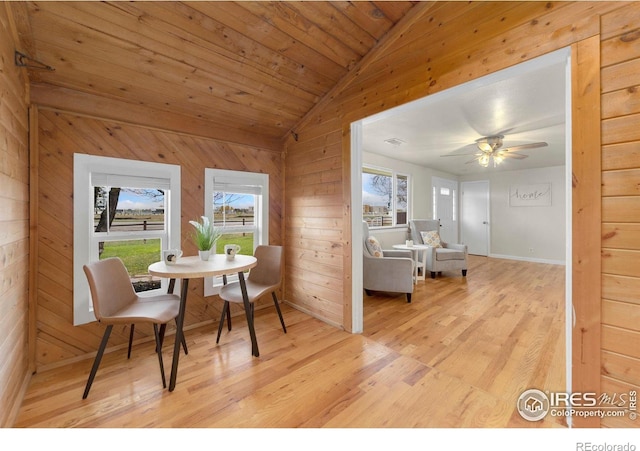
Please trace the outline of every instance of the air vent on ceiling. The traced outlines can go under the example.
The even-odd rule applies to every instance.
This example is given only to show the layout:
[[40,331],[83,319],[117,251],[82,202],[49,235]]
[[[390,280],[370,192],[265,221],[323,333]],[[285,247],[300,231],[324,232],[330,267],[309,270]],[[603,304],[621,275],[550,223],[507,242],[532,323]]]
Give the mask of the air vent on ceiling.
[[395,146],[399,146],[406,143],[402,140],[397,138],[388,138],[390,139],[386,139],[384,142]]

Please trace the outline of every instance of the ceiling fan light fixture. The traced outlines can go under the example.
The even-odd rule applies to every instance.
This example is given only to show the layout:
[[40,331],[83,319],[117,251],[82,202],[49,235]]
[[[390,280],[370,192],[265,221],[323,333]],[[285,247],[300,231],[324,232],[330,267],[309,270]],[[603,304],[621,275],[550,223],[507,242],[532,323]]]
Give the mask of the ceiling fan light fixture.
[[549,146],[546,142],[535,142],[502,148],[503,144],[504,135],[493,135],[480,138],[475,141],[478,150],[472,154],[451,154],[441,155],[442,157],[449,156],[474,155],[475,158],[465,163],[472,163],[477,161],[480,166],[486,168],[491,164],[495,169],[509,157],[520,160],[529,157],[526,155],[517,153],[517,151],[524,149],[530,149]]
[[485,152],[490,152],[495,150],[502,146],[503,142],[504,135],[492,135],[494,136],[489,136],[477,139],[476,143],[479,149]]
[[477,145],[479,149],[483,152],[490,152],[493,150],[490,144],[486,142],[479,142]]

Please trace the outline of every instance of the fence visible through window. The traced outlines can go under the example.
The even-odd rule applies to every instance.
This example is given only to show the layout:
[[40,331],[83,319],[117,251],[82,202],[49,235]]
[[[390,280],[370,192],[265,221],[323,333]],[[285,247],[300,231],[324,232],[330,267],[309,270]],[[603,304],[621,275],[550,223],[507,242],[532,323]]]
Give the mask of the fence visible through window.
[[362,189],[363,193],[362,206],[363,219],[372,227],[389,227],[401,225],[407,225],[408,212],[409,176],[399,174],[387,169],[364,167],[362,174]]

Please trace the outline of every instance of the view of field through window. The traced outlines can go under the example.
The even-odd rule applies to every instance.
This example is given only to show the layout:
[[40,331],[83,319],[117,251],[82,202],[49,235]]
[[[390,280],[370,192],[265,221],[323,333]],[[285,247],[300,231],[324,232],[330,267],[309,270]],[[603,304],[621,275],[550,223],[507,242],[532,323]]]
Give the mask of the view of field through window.
[[239,193],[216,191],[214,194],[213,204],[214,203],[213,213],[215,227],[221,227],[223,235],[217,242],[216,249],[216,253],[223,253],[225,244],[237,244],[241,247],[240,254],[247,255],[253,255],[254,244],[255,220],[256,196],[252,194]]
[[[166,220],[165,200],[165,191],[154,189],[141,189],[126,187],[94,187],[94,233],[100,237],[98,253],[100,259],[119,257],[124,263],[129,273],[136,293],[160,288],[160,280],[149,275],[147,268],[151,264],[161,259]],[[216,243],[215,253],[223,253],[225,244],[237,244],[241,246],[240,254],[252,255],[254,247],[254,234],[255,228],[254,213],[256,196],[249,194],[216,192],[214,198],[214,225],[221,229],[222,235]],[[188,230],[184,236],[190,237],[192,231]]]

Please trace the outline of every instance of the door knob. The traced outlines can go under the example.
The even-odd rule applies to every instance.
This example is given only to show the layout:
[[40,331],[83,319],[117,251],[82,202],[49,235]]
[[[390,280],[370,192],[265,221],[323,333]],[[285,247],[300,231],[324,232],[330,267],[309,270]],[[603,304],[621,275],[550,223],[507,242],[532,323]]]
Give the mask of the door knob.
[[483,224],[486,225],[489,223],[487,221],[483,221]]

